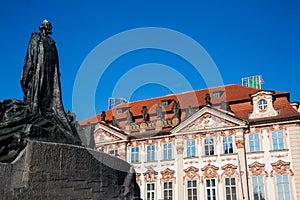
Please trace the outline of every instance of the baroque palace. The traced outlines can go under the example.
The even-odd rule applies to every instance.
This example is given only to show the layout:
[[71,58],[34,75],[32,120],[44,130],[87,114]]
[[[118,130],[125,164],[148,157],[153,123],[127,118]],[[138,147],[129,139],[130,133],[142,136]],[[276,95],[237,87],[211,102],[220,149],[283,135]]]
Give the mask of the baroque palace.
[[81,122],[82,127],[94,125],[94,136],[97,149],[118,157],[132,163],[136,171],[136,179],[141,189],[141,198],[148,200],[213,200],[217,199],[236,200],[244,199],[259,200],[277,200],[300,199],[300,108],[298,102],[290,102],[290,93],[262,90],[233,84],[224,86],[199,90],[129,103],[121,104],[96,116]]

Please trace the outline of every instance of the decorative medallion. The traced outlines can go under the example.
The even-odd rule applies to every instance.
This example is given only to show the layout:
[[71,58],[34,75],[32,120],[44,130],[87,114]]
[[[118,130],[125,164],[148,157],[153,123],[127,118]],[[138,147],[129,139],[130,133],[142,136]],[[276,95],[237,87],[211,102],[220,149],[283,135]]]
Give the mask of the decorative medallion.
[[224,176],[223,175],[227,177],[230,177],[234,175],[235,174],[238,178],[239,174],[236,169],[237,169],[237,166],[236,166],[232,164],[227,164],[221,168],[223,171],[222,175],[220,176]]
[[290,162],[285,162],[281,160],[280,160],[276,162],[271,164],[272,168],[271,173],[270,173],[272,178],[275,171],[276,174],[281,174],[279,175],[290,173],[291,177],[292,175],[293,177],[294,173],[290,168]]
[[161,172],[162,176],[161,180],[160,178],[160,183],[165,182],[166,182],[173,180],[176,184],[176,178],[174,176],[175,171],[173,170],[168,169],[170,168],[166,168],[165,170]]
[[189,179],[187,180],[192,180],[196,178],[199,179],[200,179],[200,175],[198,173],[199,169],[192,166],[189,167],[183,171],[186,173],[184,177],[183,178],[184,180]]
[[213,165],[209,164],[200,170],[204,171],[203,172],[204,176],[204,178],[217,178],[218,176],[217,171],[219,168]]
[[250,166],[249,164],[249,169],[252,175],[255,176],[259,176],[263,174],[264,172],[265,174],[265,176],[268,177],[268,173],[265,170],[265,164],[262,164],[258,162],[256,162],[252,163]]
[[176,149],[177,150],[177,154],[182,154],[184,150],[184,148],[181,144],[181,146],[177,146]]
[[157,180],[158,171],[157,173],[153,168],[149,168],[145,173],[143,173],[145,181],[146,182],[156,182]]

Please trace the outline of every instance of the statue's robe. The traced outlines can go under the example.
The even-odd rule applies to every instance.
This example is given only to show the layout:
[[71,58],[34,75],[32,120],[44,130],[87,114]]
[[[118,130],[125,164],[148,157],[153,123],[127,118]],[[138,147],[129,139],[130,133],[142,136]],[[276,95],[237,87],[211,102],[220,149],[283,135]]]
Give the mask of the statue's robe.
[[21,81],[21,86],[24,93],[24,102],[30,105],[32,113],[40,113],[44,117],[56,123],[64,133],[75,140],[79,138],[77,133],[75,127],[71,125],[65,112],[62,101],[58,55],[58,54],[54,39],[41,32],[39,33],[32,33],[29,44],[25,60]]

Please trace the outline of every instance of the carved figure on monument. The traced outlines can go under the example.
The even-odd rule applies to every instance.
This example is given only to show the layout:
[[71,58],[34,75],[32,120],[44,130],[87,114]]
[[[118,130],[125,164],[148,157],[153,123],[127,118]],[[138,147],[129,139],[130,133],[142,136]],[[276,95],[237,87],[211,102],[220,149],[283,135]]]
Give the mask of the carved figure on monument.
[[148,110],[146,106],[143,106],[141,112],[142,112],[143,120],[144,121],[149,121],[149,117]]
[[158,104],[156,108],[156,111],[157,119],[164,119],[163,112],[162,111],[162,107]]

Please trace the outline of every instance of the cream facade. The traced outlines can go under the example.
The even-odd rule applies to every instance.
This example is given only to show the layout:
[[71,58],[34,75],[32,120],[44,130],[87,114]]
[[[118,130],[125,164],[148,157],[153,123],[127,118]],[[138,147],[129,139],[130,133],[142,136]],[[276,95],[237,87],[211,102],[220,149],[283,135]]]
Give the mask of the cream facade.
[[287,93],[279,93],[257,90],[246,98],[235,101],[229,101],[229,109],[225,109],[220,104],[202,105],[192,113],[186,109],[180,108],[182,112],[186,112],[185,117],[176,115],[160,119],[150,114],[150,121],[137,121],[127,124],[122,128],[118,128],[103,121],[96,123],[95,132],[95,140],[98,149],[119,157],[132,163],[136,171],[136,179],[141,189],[141,198],[146,199],[161,200],[168,199],[181,200],[224,199],[228,200],[243,199],[259,200],[268,199],[276,199],[281,200],[290,199],[297,200],[300,196],[300,116],[298,103],[289,103]]

